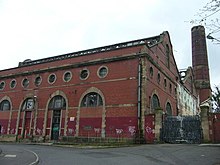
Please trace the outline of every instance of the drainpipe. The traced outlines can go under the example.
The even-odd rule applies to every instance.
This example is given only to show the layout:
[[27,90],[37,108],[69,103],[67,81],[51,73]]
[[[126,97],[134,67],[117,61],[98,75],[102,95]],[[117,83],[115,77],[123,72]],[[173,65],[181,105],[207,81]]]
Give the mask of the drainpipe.
[[141,119],[141,88],[142,82],[141,84],[142,80],[142,67],[141,60],[139,60],[138,71],[138,120],[140,125]]
[[142,107],[141,97],[142,93],[141,95],[142,89],[142,66],[141,59],[139,59],[138,72],[138,115],[137,113],[138,117],[138,134],[139,142],[142,143],[143,132],[142,127],[142,118],[141,105]]

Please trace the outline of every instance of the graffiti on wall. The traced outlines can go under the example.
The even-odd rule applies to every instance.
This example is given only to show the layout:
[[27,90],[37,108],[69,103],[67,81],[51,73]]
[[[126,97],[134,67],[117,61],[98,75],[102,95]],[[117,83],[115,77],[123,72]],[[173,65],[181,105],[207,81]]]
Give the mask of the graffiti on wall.
[[15,129],[14,128],[9,131],[11,135],[12,134],[15,134]]
[[136,131],[135,128],[135,126],[129,126],[128,129],[129,133],[130,131],[131,136],[134,136]]
[[97,134],[101,132],[101,129],[99,128],[94,128],[95,133],[97,133]]
[[37,127],[36,131],[38,135],[42,135],[42,130],[38,128]]
[[147,126],[146,125],[145,131],[146,129],[146,133],[151,134],[153,133],[153,129],[151,127]]
[[75,131],[73,130],[75,129],[69,128],[68,129],[68,133],[69,135],[73,135]]
[[123,133],[123,129],[116,129],[116,134],[120,135],[121,134]]
[[3,134],[4,134],[5,130],[3,126],[1,126],[1,128],[0,133]]

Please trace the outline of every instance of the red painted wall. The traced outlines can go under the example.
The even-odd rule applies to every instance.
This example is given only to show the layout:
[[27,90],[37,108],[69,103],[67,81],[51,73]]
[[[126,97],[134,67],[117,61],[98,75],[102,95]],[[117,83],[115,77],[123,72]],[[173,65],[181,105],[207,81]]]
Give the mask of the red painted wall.
[[219,143],[220,141],[220,114],[216,113],[212,114],[210,114],[209,118],[210,128],[211,132],[210,130],[210,137],[212,141],[212,142],[217,143]]
[[[12,104],[12,117],[10,130],[16,129],[17,115],[24,100],[29,97],[37,96],[37,109],[38,111],[35,131],[36,135],[42,135],[44,131],[45,131],[47,136],[51,134],[51,123],[52,115],[51,110],[48,111],[46,123],[44,123],[44,119],[49,100],[51,99],[55,92],[59,91],[63,93],[68,103],[67,130],[64,133],[66,110],[62,110],[62,115],[60,133],[61,136],[65,135],[72,136],[76,135],[77,112],[83,95],[86,91],[92,87],[98,89],[103,94],[106,114],[105,121],[105,132],[107,137],[123,137],[132,138],[137,131],[138,127],[137,109],[138,101],[138,71],[139,59],[137,58],[99,64],[89,65],[83,67],[55,70],[51,70],[46,72],[42,72],[37,75],[27,74],[25,77],[21,75],[14,78],[4,79],[6,85],[4,89],[0,94],[0,99],[6,96],[9,98]],[[169,40],[169,36],[164,34],[164,41],[155,46],[149,48],[146,46],[129,47],[120,49],[82,56],[24,67],[16,68],[0,71],[0,75],[7,75],[15,73],[34,71],[41,69],[45,69],[64,65],[80,63],[82,64],[87,62],[90,60],[94,60],[127,55],[131,54],[135,55],[139,53],[144,49],[147,49],[145,56],[151,56],[154,64],[146,57],[145,59],[146,65],[146,75],[142,75],[147,78],[146,94],[147,98],[146,99],[147,105],[146,109],[150,107],[150,98],[155,91],[160,100],[161,107],[165,110],[165,106],[168,100],[171,103],[173,114],[176,114],[175,84],[177,72],[175,61],[172,55],[172,46]],[[102,127],[103,107],[98,107],[96,108],[80,108],[79,123],[79,136],[101,136],[101,132],[99,129]],[[108,69],[108,73],[105,78],[101,78],[97,75],[98,69],[102,66],[106,66]],[[170,58],[170,68],[167,67],[165,49],[167,43],[171,51]],[[79,76],[82,69],[89,69],[89,77],[85,80],[81,80]],[[68,82],[63,82],[63,76],[66,71],[72,71],[72,79]],[[56,74],[56,79],[55,83],[51,84],[48,83],[48,76],[52,73]],[[24,89],[21,84],[24,78],[26,78],[30,81],[28,88]],[[42,76],[42,83],[37,87],[34,83],[36,76]],[[21,134],[21,131],[23,119],[23,111],[20,116],[19,123],[18,134]],[[12,79],[16,79],[18,85],[13,89],[10,88],[10,83]],[[153,66],[154,72],[153,78],[149,76],[149,68]],[[157,73],[161,72],[161,81],[159,85],[157,82]],[[163,83],[165,77],[167,80],[167,88],[164,88]],[[70,121],[70,117],[75,117],[74,121]],[[0,120],[4,119],[0,114]],[[46,124],[46,131],[44,129],[44,124]],[[172,89],[168,88],[171,83]]]

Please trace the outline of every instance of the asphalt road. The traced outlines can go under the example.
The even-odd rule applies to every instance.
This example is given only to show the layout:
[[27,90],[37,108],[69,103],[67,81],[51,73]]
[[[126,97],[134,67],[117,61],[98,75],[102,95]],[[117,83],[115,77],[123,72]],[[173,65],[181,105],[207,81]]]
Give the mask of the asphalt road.
[[19,144],[0,144],[0,149],[2,150],[2,154],[0,156],[0,165],[33,165],[37,162],[41,165],[108,165],[220,165],[220,146],[198,145],[174,144],[166,144],[146,145],[134,146],[130,147],[112,148],[87,148],[64,147],[56,146],[29,145]]

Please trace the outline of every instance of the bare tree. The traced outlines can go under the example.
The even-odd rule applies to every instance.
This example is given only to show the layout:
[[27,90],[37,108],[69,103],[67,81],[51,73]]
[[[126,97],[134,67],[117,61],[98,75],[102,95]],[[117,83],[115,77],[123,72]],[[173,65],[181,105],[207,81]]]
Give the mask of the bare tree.
[[215,86],[215,90],[213,91],[212,92],[212,97],[213,111],[216,112],[220,113],[220,88],[217,86]]
[[219,21],[220,15],[220,0],[210,0],[201,10],[200,8],[198,12],[195,16],[197,17],[189,22],[193,24],[200,24],[205,26],[208,32],[207,39],[209,39],[213,41],[215,43],[220,44],[220,19]]

